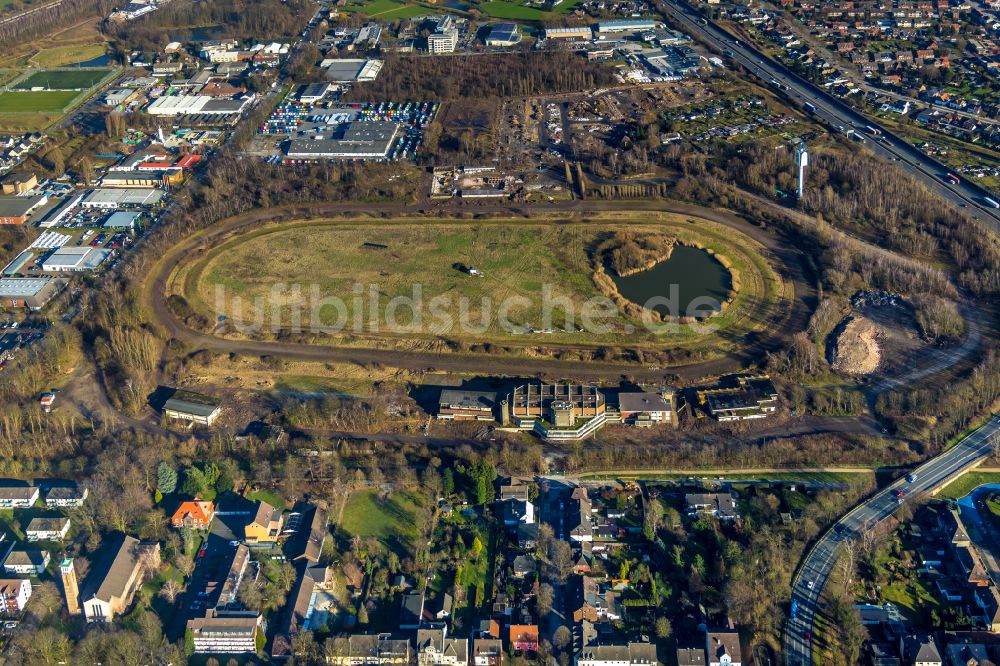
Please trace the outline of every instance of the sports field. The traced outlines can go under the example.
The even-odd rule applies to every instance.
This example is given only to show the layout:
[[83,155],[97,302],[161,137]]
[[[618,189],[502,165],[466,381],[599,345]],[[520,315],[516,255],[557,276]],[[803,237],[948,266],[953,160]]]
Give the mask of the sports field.
[[[222,314],[234,323],[273,322],[290,326],[298,315],[303,328],[404,338],[438,338],[580,345],[681,345],[706,340],[706,331],[683,323],[653,332],[642,321],[619,310],[602,295],[595,283],[590,248],[617,228],[595,224],[496,223],[390,223],[316,222],[277,225],[246,234],[216,247],[182,270],[185,299],[196,309],[215,319]],[[662,215],[654,222],[630,220],[627,227],[632,233],[667,233],[685,243],[696,243],[725,257],[741,281],[735,299],[725,314],[712,319],[712,329],[727,333],[714,338],[722,352],[740,335],[767,328],[769,318],[784,300],[784,284],[760,254],[754,241],[704,220],[696,227],[683,218]]]
[[581,0],[565,0],[549,12],[521,4],[515,0],[491,0],[478,5],[479,9],[492,18],[529,21],[543,21],[549,19],[553,20],[572,11]]
[[402,2],[395,0],[376,0],[370,1],[356,0],[345,7],[346,11],[353,13],[361,13],[374,18],[385,20],[410,18],[418,16],[435,14],[435,10],[412,2]]
[[54,91],[77,91],[90,89],[111,73],[110,69],[79,69],[77,70],[44,70],[35,72],[11,87],[21,90],[30,90],[34,88],[41,88]]
[[0,114],[13,113],[59,113],[74,101],[81,93],[77,91],[65,91],[61,90],[47,91],[28,91],[19,90],[13,91],[0,92]]

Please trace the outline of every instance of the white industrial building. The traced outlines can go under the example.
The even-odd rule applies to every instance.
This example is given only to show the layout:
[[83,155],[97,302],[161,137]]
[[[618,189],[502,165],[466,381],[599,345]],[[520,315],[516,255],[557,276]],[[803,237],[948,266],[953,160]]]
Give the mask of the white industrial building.
[[79,204],[85,208],[97,208],[110,210],[129,207],[141,207],[152,206],[160,202],[164,194],[163,190],[152,188],[101,188],[91,191]]
[[326,78],[334,82],[370,82],[376,79],[383,66],[383,61],[375,59],[325,59],[320,63],[320,67],[326,69]]
[[84,246],[82,247],[62,247],[56,250],[42,262],[42,270],[56,272],[79,271],[93,271],[103,264],[112,253],[111,250]]
[[172,95],[158,98],[146,108],[146,112],[152,115],[165,116],[191,115],[198,114],[225,115],[236,113],[241,113],[248,108],[253,101],[254,96],[250,95],[240,98],[219,98],[202,95]]
[[384,159],[399,135],[400,127],[398,123],[386,121],[377,122],[356,122],[348,123],[345,129],[330,137],[321,136],[305,139],[295,139],[290,141],[287,148],[287,156],[291,159]]

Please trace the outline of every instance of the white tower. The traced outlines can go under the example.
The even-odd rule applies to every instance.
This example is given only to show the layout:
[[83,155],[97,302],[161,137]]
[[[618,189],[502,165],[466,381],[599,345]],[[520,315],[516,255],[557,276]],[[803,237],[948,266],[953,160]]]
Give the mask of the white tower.
[[804,142],[801,139],[796,149],[796,160],[798,167],[798,186],[797,197],[801,200],[804,191],[805,179],[805,172],[809,162],[809,154]]
[[65,558],[60,565],[60,570],[61,580],[68,613],[74,615],[80,614],[78,582],[72,558]]

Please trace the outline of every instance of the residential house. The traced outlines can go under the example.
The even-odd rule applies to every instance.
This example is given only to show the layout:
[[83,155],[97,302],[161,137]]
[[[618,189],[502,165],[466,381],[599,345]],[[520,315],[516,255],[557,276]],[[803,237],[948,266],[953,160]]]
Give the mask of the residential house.
[[539,638],[539,630],[537,625],[522,625],[512,624],[509,628],[508,639],[509,643],[515,651],[523,653],[537,651]]
[[118,545],[107,552],[90,573],[80,594],[83,605],[83,611],[87,622],[112,622],[114,617],[127,609],[141,584],[147,567],[159,563],[160,548],[158,543],[140,543],[137,539],[126,535]]
[[654,666],[658,663],[656,656],[656,645],[647,641],[638,641],[625,644],[588,645],[582,649],[576,658],[576,666]]
[[592,504],[588,497],[586,488],[582,487],[573,488],[567,508],[567,524],[570,540],[577,542],[588,542],[593,540]]
[[943,529],[945,530],[952,545],[961,548],[967,548],[971,546],[971,540],[957,509],[952,508],[943,516],[942,525]]
[[678,648],[676,651],[677,666],[706,666],[706,655],[705,648]]
[[422,629],[417,631],[416,649],[417,653],[417,666],[469,666],[468,639],[447,638],[446,628],[442,628]]
[[271,545],[275,544],[281,534],[283,519],[281,510],[273,507],[266,502],[260,501],[256,512],[251,522],[244,527],[245,543],[253,545],[258,544]]
[[39,576],[45,572],[50,560],[50,555],[47,551],[35,550],[16,549],[10,551],[4,561],[4,572],[10,575],[33,576]]
[[22,485],[4,485],[0,487],[0,509],[24,508],[28,508],[34,505],[39,498],[39,487]]
[[706,632],[706,643],[707,662],[708,666],[742,666],[742,651],[738,631],[723,629]]
[[535,548],[537,544],[538,533],[539,527],[537,523],[528,524],[522,523],[517,526],[517,539],[518,547],[525,550],[531,550]]
[[509,484],[501,484],[499,496],[499,501],[514,500],[528,501],[530,494],[530,487],[527,483],[512,480]]
[[77,485],[61,486],[53,487],[47,494],[45,498],[45,503],[47,507],[54,508],[77,508],[83,505],[88,496],[89,492],[87,487],[81,487]]
[[530,501],[517,499],[510,499],[501,502],[501,513],[503,521],[506,526],[515,526],[522,523],[527,524],[532,524],[535,522],[534,513],[534,506]]
[[699,515],[710,515],[723,520],[732,520],[739,517],[736,501],[730,493],[713,493],[709,494],[685,494],[685,501],[687,514],[693,517]]
[[501,641],[497,639],[487,638],[475,638],[473,641],[473,664],[470,666],[502,666],[503,662],[503,646]]
[[208,609],[203,616],[187,620],[186,629],[192,640],[194,654],[256,654],[258,638],[263,636],[263,617],[256,611],[222,611],[214,609]]
[[403,630],[417,630],[421,625],[424,612],[424,597],[422,592],[410,592],[402,595],[399,624],[399,628]]
[[973,598],[976,604],[981,610],[980,621],[987,631],[994,633],[1000,633],[1000,592],[996,587],[992,585],[986,588],[977,588],[973,593]]
[[990,582],[989,576],[980,556],[973,547],[955,547],[955,557],[965,577],[965,582],[969,585],[975,587],[985,587],[989,586]]
[[412,659],[410,640],[393,639],[387,632],[379,634],[355,634],[328,639],[325,651],[327,656],[326,663],[335,666],[410,666]]
[[536,564],[533,558],[525,555],[517,555],[513,560],[511,565],[512,573],[515,578],[523,578],[528,575],[535,572],[537,568]]
[[25,531],[25,536],[28,541],[60,541],[64,539],[68,533],[70,528],[70,519],[67,517],[60,516],[58,517],[36,517],[31,519]]
[[249,548],[244,544],[239,544],[234,553],[221,588],[219,597],[216,603],[216,608],[224,608],[238,603],[238,591],[248,568],[250,559]]
[[308,529],[300,530],[300,534],[296,535],[296,540],[290,552],[298,553],[290,559],[297,560],[303,560],[315,564],[321,557],[323,546],[329,535],[329,519],[327,511],[324,507],[311,505],[303,511],[303,524],[308,524]]
[[588,621],[592,623],[621,620],[617,593],[612,590],[601,591],[597,579],[587,576],[577,576],[572,592],[571,601],[572,614],[574,622]]
[[981,643],[951,643],[945,647],[945,663],[949,666],[982,666],[987,663],[994,663],[989,658],[986,646]]
[[435,603],[433,614],[434,619],[439,620],[445,620],[451,617],[453,606],[453,596],[447,592],[439,595]]
[[936,643],[931,636],[919,636],[911,635],[901,639],[901,651],[905,663],[915,666],[943,666],[941,655]]
[[11,616],[15,616],[20,614],[24,610],[32,592],[32,583],[27,579],[0,579],[0,614]]
[[181,503],[171,518],[172,525],[176,528],[186,527],[190,529],[201,530],[208,530],[215,514],[215,507],[213,502],[207,501],[186,501]]

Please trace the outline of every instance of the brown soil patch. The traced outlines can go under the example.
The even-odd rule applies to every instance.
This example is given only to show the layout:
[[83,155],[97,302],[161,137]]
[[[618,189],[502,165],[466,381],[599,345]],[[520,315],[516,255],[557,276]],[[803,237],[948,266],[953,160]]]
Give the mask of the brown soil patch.
[[881,359],[881,350],[879,341],[882,337],[882,330],[870,320],[861,316],[853,316],[845,320],[840,327],[841,331],[836,340],[836,344],[833,354],[832,366],[834,370],[853,375],[865,375],[873,373],[878,369]]

